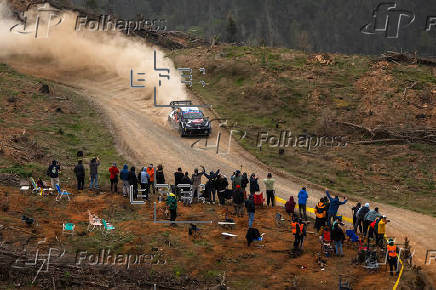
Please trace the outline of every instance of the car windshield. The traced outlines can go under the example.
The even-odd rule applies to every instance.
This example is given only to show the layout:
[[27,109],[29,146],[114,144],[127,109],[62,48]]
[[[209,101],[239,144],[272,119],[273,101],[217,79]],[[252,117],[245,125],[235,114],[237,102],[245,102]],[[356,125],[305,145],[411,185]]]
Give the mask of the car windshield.
[[200,112],[184,112],[183,115],[184,118],[189,119],[198,119],[203,118],[203,114]]

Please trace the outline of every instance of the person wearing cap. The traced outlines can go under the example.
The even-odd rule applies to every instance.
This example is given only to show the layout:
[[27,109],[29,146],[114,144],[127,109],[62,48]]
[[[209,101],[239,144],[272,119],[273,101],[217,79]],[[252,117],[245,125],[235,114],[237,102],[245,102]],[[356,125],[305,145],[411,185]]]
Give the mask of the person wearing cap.
[[361,223],[359,226],[357,223],[358,218],[357,217],[357,213],[360,209],[361,208],[361,204],[360,202],[356,202],[358,203],[350,210],[352,210],[353,228],[355,233],[358,227],[359,227],[360,232],[362,232],[362,228]]
[[215,184],[218,196],[220,206],[221,205],[225,205],[226,189],[227,191],[228,182],[226,176],[219,173],[218,172],[217,177],[216,184]]
[[267,178],[263,180],[264,183],[266,188],[267,200],[267,206],[269,206],[271,200],[271,206],[274,207],[275,201],[275,196],[274,187],[275,179],[272,178],[272,174],[271,173],[267,173]]
[[199,172],[198,168],[195,168],[191,178],[192,182],[192,190],[195,198],[200,196],[200,190],[201,178],[203,174],[203,172]]
[[365,203],[365,205],[358,210],[356,216],[357,214],[357,224],[354,225],[354,230],[356,233],[357,227],[358,225],[360,230],[361,230],[360,233],[363,233],[365,236],[366,234],[367,227],[365,230],[364,223],[364,218],[366,214],[370,211],[370,205],[369,203]]
[[118,193],[117,185],[118,183],[118,178],[119,170],[115,162],[111,165],[113,166],[109,168],[110,177],[111,189],[111,193]]
[[376,245],[377,245],[382,248],[383,247],[383,243],[382,242],[386,233],[386,224],[390,221],[388,221],[386,216],[384,214],[376,226]]
[[[154,186],[155,171],[153,165],[154,164],[150,164],[147,168],[146,170],[149,176],[150,176],[148,185],[149,187],[151,186],[153,190],[153,193],[155,193],[155,184]],[[151,190],[148,191],[151,193]]]
[[308,196],[306,189],[306,187],[304,187],[299,191],[298,196],[298,198],[299,214],[302,219],[307,220],[306,207]]
[[399,252],[398,248],[394,243],[393,239],[390,239],[386,248],[388,256],[388,261],[390,269],[390,275],[392,276],[397,272],[398,256],[398,252]]
[[243,209],[244,197],[244,193],[242,188],[241,185],[238,184],[233,192],[232,196],[234,208],[235,208],[235,215],[239,217],[243,217]]
[[370,237],[373,238],[374,228],[369,226],[379,217],[381,217],[381,213],[380,215],[379,210],[377,207],[375,209],[370,211],[365,215],[364,220],[364,230],[365,236],[367,232],[368,234],[368,240]]
[[[176,196],[174,193],[170,193],[167,198],[166,203],[170,211],[170,221],[175,221],[177,216],[177,203]],[[175,223],[171,223],[171,226],[175,226],[176,225]]]

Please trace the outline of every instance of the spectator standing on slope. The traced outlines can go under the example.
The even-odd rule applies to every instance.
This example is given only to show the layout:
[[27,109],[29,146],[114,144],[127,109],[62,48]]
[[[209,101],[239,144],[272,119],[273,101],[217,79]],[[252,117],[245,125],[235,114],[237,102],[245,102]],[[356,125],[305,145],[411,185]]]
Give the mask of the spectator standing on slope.
[[82,190],[84,189],[85,171],[82,160],[79,160],[77,165],[75,166],[74,171],[77,181],[77,188],[78,190]]
[[111,189],[111,193],[118,193],[118,186],[117,188],[118,182],[118,178],[119,170],[115,162],[114,164],[113,162],[112,167],[109,168],[110,177]]
[[126,163],[123,167],[123,168],[120,173],[120,178],[123,184],[122,193],[123,191],[123,196],[125,197],[128,195],[129,191],[129,178],[128,180],[129,173],[128,166]]
[[307,220],[306,207],[308,196],[306,189],[306,187],[303,187],[298,194],[298,198],[299,210],[300,218]]
[[344,204],[347,203],[348,200],[344,197],[344,201],[342,202],[339,201],[339,198],[336,194],[334,198],[331,197],[328,190],[326,190],[326,194],[330,202],[330,205],[328,211],[328,223],[331,227],[332,223],[332,220],[337,214],[339,207]]
[[98,184],[98,168],[100,165],[100,161],[99,157],[94,157],[91,161],[89,166],[90,168],[90,184],[89,188],[90,190],[94,189],[98,189],[99,185]]
[[47,174],[50,178],[51,182],[51,185],[53,189],[56,189],[56,184],[59,185],[60,185],[59,174],[61,173],[61,169],[59,163],[55,160],[53,160],[51,164],[48,168],[47,170]]
[[267,178],[263,180],[264,183],[266,188],[267,200],[267,206],[269,206],[271,200],[271,206],[274,207],[275,203],[275,194],[274,187],[275,179],[272,178],[272,174],[268,172],[267,177]]

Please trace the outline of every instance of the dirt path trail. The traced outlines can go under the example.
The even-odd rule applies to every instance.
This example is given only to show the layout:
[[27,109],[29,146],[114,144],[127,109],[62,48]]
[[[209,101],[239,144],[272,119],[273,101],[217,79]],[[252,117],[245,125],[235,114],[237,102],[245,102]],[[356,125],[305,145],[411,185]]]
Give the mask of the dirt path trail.
[[[228,178],[233,171],[240,168],[249,174],[254,172],[263,180],[267,172],[266,166],[260,163],[233,141],[229,155],[221,155],[215,154],[215,149],[205,150],[194,150],[190,145],[197,139],[181,138],[176,131],[169,127],[166,120],[169,108],[154,108],[151,97],[145,98],[142,90],[130,88],[128,80],[113,76],[106,75],[93,79],[77,74],[73,77],[67,77],[48,71],[36,63],[31,65],[24,63],[7,61],[20,72],[42,77],[73,86],[76,90],[89,97],[105,114],[114,129],[116,138],[121,150],[127,154],[138,166],[142,165],[163,163],[167,180],[173,183],[173,173],[179,166],[191,173],[194,168],[204,165],[208,171],[219,168]],[[402,242],[405,236],[409,236],[416,251],[414,261],[423,265],[427,249],[436,249],[436,241],[435,218],[410,211],[379,203],[371,203],[371,208],[379,207],[381,212],[387,215],[391,222],[388,226],[388,235],[394,236]],[[295,196],[303,185],[290,181],[296,179],[285,175],[276,177],[276,191],[278,196],[287,200],[291,194]],[[308,205],[312,208],[325,192],[308,187],[309,197]],[[340,214],[350,217],[351,209],[355,202],[350,202],[340,208]],[[434,274],[436,266],[432,264],[423,267]],[[227,151],[228,136],[223,136],[224,141],[222,150]],[[261,190],[264,191],[264,183],[260,182]]]

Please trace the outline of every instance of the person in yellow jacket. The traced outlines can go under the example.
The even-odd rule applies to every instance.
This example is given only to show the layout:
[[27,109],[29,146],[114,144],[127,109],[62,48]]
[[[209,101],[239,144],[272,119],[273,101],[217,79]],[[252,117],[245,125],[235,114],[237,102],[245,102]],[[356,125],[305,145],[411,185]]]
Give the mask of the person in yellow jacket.
[[394,246],[394,242],[391,238],[387,246],[387,249],[388,261],[390,269],[390,275],[393,276],[395,271],[396,274],[397,272],[398,256],[398,252],[399,252],[398,248],[395,244]]
[[314,227],[318,232],[320,228],[325,225],[326,220],[327,216],[327,211],[328,209],[325,203],[324,204],[324,199],[320,199],[320,200],[316,206],[315,209],[315,210],[316,219]]
[[383,240],[386,233],[386,224],[390,221],[388,221],[386,216],[384,214],[380,219],[376,225],[376,245],[377,245],[381,248],[383,248]]

